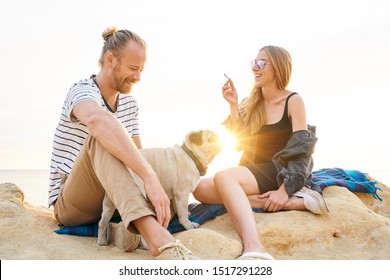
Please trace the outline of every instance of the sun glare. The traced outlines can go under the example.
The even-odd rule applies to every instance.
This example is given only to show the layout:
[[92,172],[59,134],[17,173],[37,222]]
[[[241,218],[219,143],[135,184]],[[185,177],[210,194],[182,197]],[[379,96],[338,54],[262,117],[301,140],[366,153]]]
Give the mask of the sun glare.
[[223,150],[227,149],[228,150],[233,150],[235,149],[236,141],[236,137],[232,134],[225,131],[226,132],[219,133],[220,140],[222,147]]
[[219,137],[222,148],[221,152],[219,153],[210,165],[207,173],[210,177],[217,171],[231,167],[237,166],[242,152],[238,152],[235,148],[236,144],[236,140],[235,136],[225,131],[218,132]]

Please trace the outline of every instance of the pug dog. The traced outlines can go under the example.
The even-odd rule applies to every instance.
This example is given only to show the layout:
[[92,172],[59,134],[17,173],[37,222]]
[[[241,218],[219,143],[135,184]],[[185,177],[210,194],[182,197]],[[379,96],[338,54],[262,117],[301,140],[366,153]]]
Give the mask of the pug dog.
[[[185,137],[184,142],[181,146],[177,145],[165,148],[153,148],[141,149],[140,152],[152,167],[156,173],[169,199],[170,199],[173,212],[177,214],[179,221],[186,230],[199,227],[199,224],[189,221],[188,209],[189,197],[198,184],[200,177],[206,174],[207,167],[221,150],[221,146],[218,135],[209,130],[190,131]],[[108,245],[107,234],[107,228],[116,208],[113,203],[106,194],[103,203],[103,210],[101,218],[98,228],[98,245]],[[134,175],[136,184],[140,187],[146,197],[143,180],[137,174],[133,173]]]

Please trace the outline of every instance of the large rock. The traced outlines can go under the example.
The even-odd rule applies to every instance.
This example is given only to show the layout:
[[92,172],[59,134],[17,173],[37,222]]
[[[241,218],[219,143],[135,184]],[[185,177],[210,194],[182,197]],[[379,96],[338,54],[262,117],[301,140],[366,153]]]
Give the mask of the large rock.
[[[263,213],[255,214],[259,235],[268,252],[278,259],[317,260],[330,259],[334,260],[339,259],[351,260],[390,259],[390,189],[382,184],[383,192],[378,193],[383,198],[383,202],[374,199],[372,195],[362,194],[355,194],[342,187],[333,186],[325,189],[324,193],[330,212],[324,216],[315,215],[306,211],[290,211],[274,213]],[[144,250],[137,250],[130,253],[126,253],[112,246],[99,246],[96,242],[97,238],[65,235],[58,235],[53,232],[58,226],[51,210],[43,207],[38,207],[25,202],[22,190],[14,184],[0,184],[0,259],[135,259],[139,260],[154,259]],[[240,240],[228,215],[225,214],[203,224],[200,228],[179,233],[175,236],[202,259],[234,259],[239,255],[242,249]]]

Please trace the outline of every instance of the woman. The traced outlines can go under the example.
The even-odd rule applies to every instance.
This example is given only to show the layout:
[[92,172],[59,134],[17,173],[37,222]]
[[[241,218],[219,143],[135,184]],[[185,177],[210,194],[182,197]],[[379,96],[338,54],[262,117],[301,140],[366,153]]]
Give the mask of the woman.
[[327,210],[326,205],[320,193],[311,189],[312,154],[317,139],[312,128],[307,126],[304,102],[299,95],[286,89],[290,78],[292,68],[290,55],[284,48],[273,46],[266,46],[260,50],[255,60],[251,62],[251,66],[255,80],[254,86],[250,96],[238,104],[238,96],[233,82],[230,78],[222,87],[223,98],[230,104],[230,115],[224,123],[229,131],[235,133],[243,153],[239,166],[220,171],[212,178],[203,178],[194,193],[194,197],[201,202],[209,204],[224,204],[243,242],[243,253],[239,259],[273,259],[264,249],[258,237],[252,207],[259,208],[269,212],[273,212],[281,210],[309,210],[316,214],[322,214]]

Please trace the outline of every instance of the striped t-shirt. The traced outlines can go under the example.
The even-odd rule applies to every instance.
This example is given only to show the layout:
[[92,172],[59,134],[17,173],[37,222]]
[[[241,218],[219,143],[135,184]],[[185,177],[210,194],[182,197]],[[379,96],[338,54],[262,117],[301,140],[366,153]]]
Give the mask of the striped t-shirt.
[[[80,102],[88,100],[92,100],[96,102],[105,110],[110,112],[105,103],[98,87],[94,81],[93,76],[91,78],[82,80],[74,84],[70,89],[64,102],[59,122],[55,131],[50,169],[49,188],[49,198],[48,200],[49,206],[53,205],[59,194],[61,176],[69,174],[77,156],[83,145],[89,133],[88,129],[85,124],[74,118],[71,119],[71,113],[75,106]],[[117,107],[117,111],[111,113],[119,119],[129,133],[131,137],[139,136],[138,107],[134,98],[130,95],[119,94]]]

